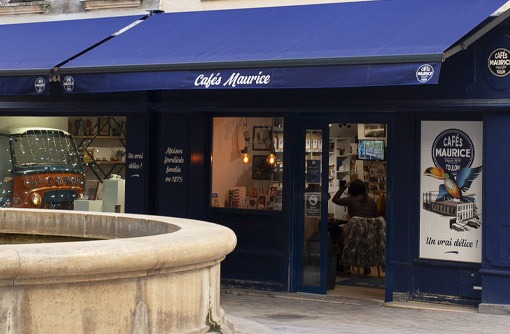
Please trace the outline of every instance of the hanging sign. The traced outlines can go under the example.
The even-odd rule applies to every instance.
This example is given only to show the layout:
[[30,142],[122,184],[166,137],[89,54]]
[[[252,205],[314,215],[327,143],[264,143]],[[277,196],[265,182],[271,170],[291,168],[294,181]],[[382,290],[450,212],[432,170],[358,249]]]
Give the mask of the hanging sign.
[[481,262],[482,218],[482,164],[483,130],[482,122],[461,122],[423,121],[421,127],[421,156],[420,237],[420,257],[424,258],[465,262]]

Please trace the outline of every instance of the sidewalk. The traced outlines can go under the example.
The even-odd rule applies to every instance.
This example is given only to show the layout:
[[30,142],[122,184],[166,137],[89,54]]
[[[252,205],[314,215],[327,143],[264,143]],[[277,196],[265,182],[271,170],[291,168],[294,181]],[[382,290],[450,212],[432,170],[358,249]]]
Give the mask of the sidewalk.
[[400,302],[384,303],[382,299],[365,298],[361,299],[335,295],[330,296],[296,293],[284,293],[222,288],[221,304],[228,317],[234,324],[238,334],[255,334],[287,333],[291,334],[330,333],[428,333],[507,333],[510,328],[510,316],[479,314],[476,308],[416,302]]

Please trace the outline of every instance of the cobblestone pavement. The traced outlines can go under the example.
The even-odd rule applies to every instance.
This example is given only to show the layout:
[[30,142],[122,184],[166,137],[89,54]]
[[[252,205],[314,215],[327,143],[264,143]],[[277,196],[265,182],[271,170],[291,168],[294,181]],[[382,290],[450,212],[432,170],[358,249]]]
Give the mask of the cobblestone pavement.
[[384,303],[382,298],[354,298],[342,296],[325,296],[319,295],[242,290],[224,290],[221,296],[221,305],[235,326],[237,333],[250,334],[290,333],[294,334],[307,333],[389,333],[471,333],[510,333],[510,316],[502,315],[480,314],[476,308],[449,306],[427,303],[401,302]]

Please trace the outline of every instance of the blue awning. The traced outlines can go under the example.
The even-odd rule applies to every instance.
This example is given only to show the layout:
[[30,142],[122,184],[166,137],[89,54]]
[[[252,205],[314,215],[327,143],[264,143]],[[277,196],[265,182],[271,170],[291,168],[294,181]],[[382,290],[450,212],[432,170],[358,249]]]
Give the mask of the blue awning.
[[158,14],[65,64],[61,68],[63,91],[68,92],[102,92],[173,89],[298,88],[345,87],[437,84],[442,61],[449,56],[463,49],[508,16],[508,12],[496,18],[488,18],[507,0],[381,0],[375,1],[280,7]]
[[0,40],[3,44],[0,48],[0,95],[25,94],[47,94],[49,90],[50,70],[77,55],[110,36],[121,29],[138,20],[142,16],[127,16],[125,17],[105,18],[34,23],[0,25]]

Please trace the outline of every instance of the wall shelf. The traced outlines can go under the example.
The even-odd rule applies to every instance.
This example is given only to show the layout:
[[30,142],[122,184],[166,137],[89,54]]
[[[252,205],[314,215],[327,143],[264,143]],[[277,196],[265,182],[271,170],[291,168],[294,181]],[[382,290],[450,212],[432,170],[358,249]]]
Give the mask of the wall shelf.
[[[328,190],[331,199],[340,188],[340,181],[342,180],[351,181],[352,170],[351,159],[353,155],[351,152],[351,143],[354,142],[354,138],[336,138],[332,137],[329,141],[329,183]],[[328,212],[334,212],[335,218],[341,218],[345,213],[344,208],[329,201],[328,204]]]
[[99,117],[95,119],[88,118],[70,119],[69,124],[69,132],[72,133],[77,145],[78,149],[82,154],[85,170],[88,178],[98,179],[101,183],[112,174],[119,174],[123,173],[125,165],[124,159],[126,143],[125,128],[125,117]]

